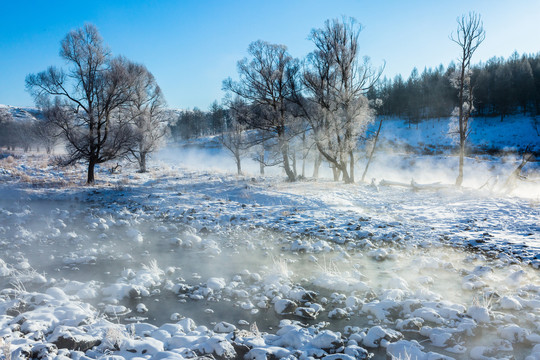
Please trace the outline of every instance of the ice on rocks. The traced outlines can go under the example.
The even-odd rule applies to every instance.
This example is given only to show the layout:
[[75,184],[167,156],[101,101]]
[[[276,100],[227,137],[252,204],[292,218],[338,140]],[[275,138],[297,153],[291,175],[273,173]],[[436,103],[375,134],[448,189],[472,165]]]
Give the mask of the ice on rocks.
[[509,341],[513,343],[522,343],[527,339],[530,334],[528,330],[521,327],[517,325],[506,325],[497,329],[497,333],[501,338]]
[[105,306],[104,311],[107,315],[117,316],[126,314],[130,312],[130,310],[126,307],[122,305],[112,305],[110,304]]
[[189,247],[196,246],[202,243],[202,238],[194,233],[193,231],[186,231],[182,236],[183,241],[183,245]]
[[409,341],[405,340],[400,340],[396,342],[389,344],[386,348],[386,354],[388,359],[395,360],[405,359],[416,360],[453,360],[453,358],[440,354],[433,352],[429,352],[427,353],[423,351],[424,347],[414,340]]
[[164,343],[157,339],[151,337],[147,337],[141,340],[137,339],[125,338],[122,343],[120,347],[120,351],[126,351],[130,353],[135,354],[142,356],[154,355],[160,352],[164,351]]
[[314,347],[322,349],[334,349],[339,348],[343,345],[343,341],[339,332],[335,332],[328,330],[324,330],[314,337],[309,343]]
[[340,308],[336,308],[334,309],[328,313],[328,317],[331,319],[343,319],[348,317],[349,315],[348,311],[344,309]]
[[135,228],[129,228],[126,232],[126,236],[133,242],[137,244],[141,244],[145,241],[141,232]]
[[214,332],[223,333],[228,333],[232,332],[236,330],[236,326],[232,324],[222,321],[220,322],[214,326]]
[[500,308],[507,310],[515,310],[517,311],[522,309],[523,307],[520,302],[519,300],[514,297],[510,296],[504,296],[499,300],[499,304]]
[[398,320],[396,324],[396,329],[403,332],[404,331],[418,331],[422,328],[424,321],[425,320],[419,317],[413,317],[403,320]]
[[381,248],[377,248],[379,249],[376,249],[369,251],[367,255],[377,261],[382,261],[386,259],[389,255],[389,252],[385,249]]
[[536,344],[531,351],[531,354],[524,359],[527,360],[540,360],[540,344]]
[[[333,354],[331,355],[327,355],[322,358],[322,359],[327,360],[353,360],[358,359],[357,357],[346,354]],[[360,359],[362,358],[360,357],[359,357]]]
[[226,282],[224,278],[211,277],[213,278],[209,278],[206,282],[206,286],[210,289],[215,290],[220,290],[226,287]]
[[444,324],[444,319],[435,309],[428,307],[423,307],[413,311],[411,315],[413,317],[417,317],[422,319],[426,322],[433,324],[440,325]]
[[102,343],[101,337],[96,334],[89,334],[83,330],[75,327],[57,326],[51,335],[47,337],[48,342],[55,344],[59,348],[64,348],[84,352]]
[[349,308],[354,310],[357,309],[360,304],[362,304],[361,300],[358,298],[354,296],[348,296],[345,302],[345,306]]
[[291,351],[284,348],[271,346],[265,347],[257,347],[253,348],[245,355],[244,360],[265,360],[273,358],[277,358],[277,359],[290,357]]
[[347,292],[352,291],[366,292],[370,290],[370,287],[364,282],[358,279],[353,277],[346,274],[339,274],[325,273],[318,276],[313,280],[313,284],[316,286],[325,288],[330,290]]
[[367,334],[363,339],[363,345],[370,348],[377,348],[384,345],[390,342],[394,342],[404,337],[403,335],[397,331],[390,329],[384,329],[379,326],[374,326],[368,330]]
[[[344,350],[344,354],[345,354],[355,359],[363,360],[370,359],[371,357],[370,353],[365,349],[357,345],[347,345]],[[335,354],[338,355],[340,354]]]
[[393,318],[397,317],[401,308],[399,303],[393,300],[386,299],[381,301],[375,300],[375,301],[363,304],[361,311],[363,313],[372,315],[379,321],[385,321],[389,317]]
[[297,307],[296,303],[290,300],[286,299],[278,299],[274,304],[274,309],[277,314],[282,315],[291,314],[295,311]]
[[45,293],[46,294],[53,297],[55,299],[61,301],[68,301],[69,299],[68,297],[62,289],[55,287],[50,287],[52,288],[48,288]]
[[467,311],[467,315],[468,315],[478,323],[482,324],[489,323],[490,321],[490,311],[485,307],[477,305],[473,305],[469,307]]

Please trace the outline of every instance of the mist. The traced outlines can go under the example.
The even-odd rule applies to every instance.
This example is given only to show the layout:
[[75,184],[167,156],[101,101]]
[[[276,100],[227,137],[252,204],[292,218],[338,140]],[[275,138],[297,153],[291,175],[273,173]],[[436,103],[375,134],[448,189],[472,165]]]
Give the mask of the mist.
[[[455,183],[458,161],[457,157],[445,155],[425,155],[408,153],[405,148],[385,147],[378,147],[370,165],[365,179],[366,183],[379,184],[382,180],[410,185],[411,181],[425,185],[440,185],[450,187]],[[536,182],[519,181],[512,189],[505,188],[505,183],[521,161],[521,157],[517,155],[507,155],[500,158],[484,155],[478,155],[465,158],[464,179],[463,186],[468,189],[502,195],[509,194],[525,198],[534,199],[540,199],[540,184]],[[161,161],[170,166],[183,167],[192,170],[235,174],[236,165],[233,158],[227,150],[218,147],[206,148],[199,146],[169,146],[160,150],[155,156],[155,160]],[[242,158],[242,168],[244,176],[255,177],[260,176],[260,164],[249,155]],[[319,169],[319,179],[328,181],[333,179],[332,170],[327,162],[323,162]],[[280,165],[265,167],[265,176],[285,177],[285,173]],[[312,179],[314,163],[311,156],[305,162],[306,180]],[[355,174],[363,174],[367,160],[365,157],[360,157],[355,166]],[[526,169],[533,179],[538,172],[536,164],[532,163]],[[302,160],[298,159],[297,169],[301,172]]]

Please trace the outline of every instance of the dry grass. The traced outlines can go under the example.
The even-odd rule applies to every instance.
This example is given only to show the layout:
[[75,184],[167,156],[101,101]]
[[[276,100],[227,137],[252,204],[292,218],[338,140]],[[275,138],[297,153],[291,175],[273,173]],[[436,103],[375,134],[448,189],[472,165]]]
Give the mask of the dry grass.
[[[86,185],[86,164],[82,163],[79,164],[67,165],[64,157],[52,154],[15,152],[16,153],[4,153],[5,157],[0,159],[0,176],[2,176],[3,180],[17,182],[41,189],[56,189],[80,187]],[[104,188],[113,188],[122,190],[145,177],[135,174],[136,169],[133,164],[127,162],[120,164],[123,166],[120,171],[116,171],[111,174],[110,171],[102,171],[109,169],[113,162],[100,164],[100,168],[96,168],[96,183],[91,187]],[[170,170],[170,174],[179,175],[171,170]]]
[[257,322],[253,322],[250,326],[250,330],[238,330],[234,333],[236,337],[245,338],[262,338],[262,334],[260,332],[256,323]]
[[0,346],[4,355],[5,360],[11,360],[12,356],[11,347],[11,342],[8,338],[8,340],[4,340],[3,338],[0,338]]
[[15,158],[13,156],[9,155],[8,157],[0,159],[0,168],[1,168],[12,171],[11,170],[15,169],[17,162]]
[[291,272],[289,270],[287,260],[283,258],[280,258],[272,257],[273,265],[274,272],[284,278],[288,278],[291,276]]
[[492,292],[490,293],[484,293],[475,295],[472,300],[472,305],[482,307],[491,310],[492,308],[495,294],[496,293]]
[[104,344],[108,349],[113,350],[119,350],[122,343],[126,337],[123,330],[122,326],[113,324],[107,328],[107,332],[105,336],[105,340]]
[[325,255],[323,255],[323,257],[322,261],[318,261],[316,264],[321,273],[327,274],[335,276],[343,276],[343,273],[339,268],[337,264],[334,260],[327,260]]
[[[84,185],[86,180],[84,168],[78,165],[68,166],[62,166],[58,156],[50,155],[43,153],[36,154],[16,156],[10,155],[0,160],[0,168],[9,171],[8,176],[12,179],[21,183],[26,184],[36,188],[53,188],[58,189],[76,187]],[[26,165],[24,167],[20,166],[22,164]]]

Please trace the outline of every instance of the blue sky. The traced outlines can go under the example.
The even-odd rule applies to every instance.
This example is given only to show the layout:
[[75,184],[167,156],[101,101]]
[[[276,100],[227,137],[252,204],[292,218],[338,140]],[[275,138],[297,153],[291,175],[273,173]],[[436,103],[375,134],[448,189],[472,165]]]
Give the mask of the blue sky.
[[507,57],[515,50],[520,53],[536,53],[540,51],[540,0],[455,0],[451,1],[389,0],[276,0],[208,1],[204,0],[128,1],[109,0],[79,1],[31,1],[19,0],[0,3],[0,104],[19,106],[33,105],[33,100],[23,87],[26,74],[42,71],[49,65],[66,66],[58,55],[60,41],[70,30],[81,26],[86,22],[95,23],[114,54],[123,55],[134,61],[145,64],[155,76],[163,90],[170,108],[207,108],[213,101],[222,99],[221,82],[229,76],[236,78],[236,62],[244,57],[249,43],[258,39],[287,45],[291,55],[302,58],[313,49],[307,37],[311,29],[322,26],[326,19],[347,16],[355,17],[364,27],[360,36],[361,54],[370,56],[375,67],[386,61],[385,76],[392,78],[399,73],[406,78],[415,66],[421,72],[424,67],[444,66],[457,57],[459,48],[447,38],[456,27],[456,17],[473,10],[481,14],[486,32],[486,40],[478,49],[473,59],[474,64],[497,55]]

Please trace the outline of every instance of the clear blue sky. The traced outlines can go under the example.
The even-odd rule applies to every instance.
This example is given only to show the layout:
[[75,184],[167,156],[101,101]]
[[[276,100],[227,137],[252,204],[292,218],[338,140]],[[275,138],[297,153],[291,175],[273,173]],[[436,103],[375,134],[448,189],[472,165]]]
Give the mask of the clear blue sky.
[[86,22],[94,23],[114,53],[146,65],[155,76],[171,108],[208,108],[212,101],[224,97],[221,88],[222,80],[230,76],[236,77],[236,62],[244,57],[249,43],[258,39],[287,45],[291,54],[296,57],[304,57],[313,48],[307,37],[311,29],[322,26],[325,20],[345,15],[354,17],[365,27],[360,36],[362,55],[369,55],[376,67],[386,60],[385,76],[392,78],[400,72],[406,79],[413,68],[435,67],[441,64],[446,65],[458,55],[458,47],[447,38],[456,27],[456,17],[473,10],[481,14],[486,32],[486,39],[473,58],[474,63],[496,56],[508,57],[515,49],[520,53],[536,53],[540,51],[540,0],[454,0],[450,1],[388,0],[274,0],[270,1],[248,0],[235,1],[177,0],[154,1],[146,0],[40,1],[10,0],[0,4],[0,104],[19,106],[33,105],[33,100],[23,87],[26,74],[42,71],[49,65],[65,66],[58,55],[60,41],[70,30],[81,26]]

